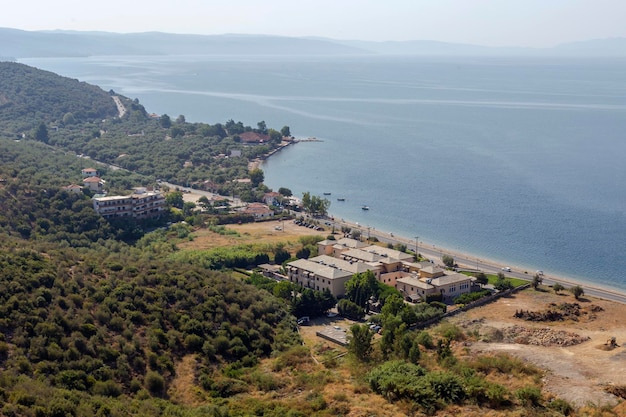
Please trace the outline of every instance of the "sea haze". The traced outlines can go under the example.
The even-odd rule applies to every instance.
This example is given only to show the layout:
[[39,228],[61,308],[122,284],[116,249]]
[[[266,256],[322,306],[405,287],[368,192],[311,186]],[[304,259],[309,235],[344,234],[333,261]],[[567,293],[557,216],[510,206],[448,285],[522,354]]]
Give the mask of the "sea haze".
[[299,197],[305,190],[320,195],[331,192],[331,214],[373,227],[448,248],[498,260],[530,271],[539,270],[626,290],[626,213],[626,63],[625,59],[392,57],[371,56],[331,57],[209,57],[189,56],[111,57],[20,60],[24,63],[95,84],[139,100],[149,112],[185,115],[187,120],[214,123],[233,119],[254,126],[261,120],[278,129],[287,124],[297,137],[317,137],[321,142],[300,143],[277,154],[262,166],[268,187],[289,187]]

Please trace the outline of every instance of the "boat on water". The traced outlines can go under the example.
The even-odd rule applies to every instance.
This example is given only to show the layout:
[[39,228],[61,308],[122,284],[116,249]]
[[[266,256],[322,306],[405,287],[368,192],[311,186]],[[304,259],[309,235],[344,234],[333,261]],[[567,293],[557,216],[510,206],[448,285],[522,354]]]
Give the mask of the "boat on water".
[[324,192],[323,195],[331,195],[331,192]]
[[337,198],[337,201],[341,201],[339,202],[345,201],[345,198]]
[[369,206],[365,205],[364,204],[361,208],[366,211],[369,210]]

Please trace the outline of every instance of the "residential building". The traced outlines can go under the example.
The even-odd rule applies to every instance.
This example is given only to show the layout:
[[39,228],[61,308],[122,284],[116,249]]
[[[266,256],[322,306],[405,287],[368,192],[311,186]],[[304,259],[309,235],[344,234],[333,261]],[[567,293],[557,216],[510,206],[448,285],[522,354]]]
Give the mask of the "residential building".
[[83,181],[84,186],[90,190],[90,191],[97,192],[101,192],[103,189],[104,184],[104,180],[96,176],[88,176],[90,177],[86,177]]
[[354,274],[361,273],[368,271],[375,271],[375,267],[362,262],[359,263],[346,261],[326,255],[322,255],[308,259],[301,259],[294,261],[288,263],[286,267],[289,279],[293,282],[307,288],[321,291],[328,289],[334,296],[339,298],[345,296],[345,284]]
[[269,206],[276,205],[278,205],[278,200],[282,197],[280,193],[271,191],[273,192],[271,192],[265,193],[263,198],[265,203]]
[[274,213],[267,205],[260,203],[251,203],[243,209],[243,213],[251,215],[257,220],[265,219],[273,217]]
[[318,243],[318,254],[321,255],[323,254],[332,256],[340,259],[340,254],[350,249],[366,247],[366,244],[355,239],[347,238],[343,238],[338,240],[324,240]]
[[[441,294],[444,302],[451,302],[457,297],[462,294],[471,292],[476,278],[452,271],[448,271],[437,267],[430,266],[420,270],[419,274],[405,272],[404,275],[396,279],[395,288],[399,290],[405,298],[414,301],[425,298],[430,295]],[[383,279],[390,278],[383,274]]]
[[69,192],[75,193],[78,194],[82,193],[82,191],[83,187],[76,184],[71,184],[71,185],[64,187],[63,188]]
[[247,131],[240,134],[239,135],[242,143],[247,144],[261,144],[270,140],[269,136],[265,134],[260,133],[251,131]]
[[141,193],[136,193],[126,196],[110,196],[93,198],[93,205],[96,212],[107,219],[113,218],[128,217],[136,219],[142,219],[158,217],[165,211],[165,198],[161,193],[155,192],[143,192]]
[[81,175],[82,173],[83,178],[92,177],[96,177],[98,176],[98,172],[96,169],[92,168],[86,168],[81,170]]
[[[449,302],[462,293],[470,292],[475,278],[454,272],[445,270],[428,262],[415,262],[414,255],[377,245],[369,245],[354,239],[344,238],[336,241],[326,239],[318,243],[318,252],[320,256],[312,259],[322,259],[325,265],[331,264],[344,270],[350,269],[338,265],[350,265],[352,269],[360,268],[373,271],[377,279],[384,284],[394,287],[400,291],[407,300],[416,301],[429,295],[442,294],[444,301]],[[303,270],[293,269],[293,275],[305,282],[316,286],[318,280],[325,272],[318,267],[308,264],[308,270],[303,263],[293,265]]]
[[356,262],[365,262],[376,263],[379,265],[381,273],[385,273],[404,270],[404,263],[413,261],[413,255],[385,247],[374,245],[364,247],[346,250],[340,253],[339,257],[345,260]]

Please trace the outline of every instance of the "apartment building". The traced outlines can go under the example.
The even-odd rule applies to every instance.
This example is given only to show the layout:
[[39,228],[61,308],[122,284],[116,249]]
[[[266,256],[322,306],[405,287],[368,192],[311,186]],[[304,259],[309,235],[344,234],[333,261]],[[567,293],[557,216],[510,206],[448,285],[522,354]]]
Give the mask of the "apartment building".
[[127,217],[137,219],[144,219],[158,217],[162,214],[165,209],[165,199],[161,193],[155,192],[138,192],[125,196],[115,196],[99,197],[93,198],[93,205],[95,211],[106,219]]

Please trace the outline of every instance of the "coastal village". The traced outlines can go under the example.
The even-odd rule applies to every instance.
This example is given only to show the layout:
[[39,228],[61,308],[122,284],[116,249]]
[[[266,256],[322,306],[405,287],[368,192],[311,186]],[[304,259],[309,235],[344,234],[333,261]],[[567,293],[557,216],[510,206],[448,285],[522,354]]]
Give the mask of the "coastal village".
[[[274,278],[287,279],[304,287],[320,291],[329,290],[333,296],[340,298],[345,295],[345,284],[354,274],[371,271],[379,281],[399,290],[408,301],[417,302],[433,295],[440,294],[443,300],[450,303],[460,295],[480,288],[475,282],[475,278],[439,267],[430,262],[416,262],[414,255],[396,250],[376,245],[370,245],[354,238],[344,237],[338,240],[324,239],[318,243],[318,256],[307,259],[299,259],[286,264],[286,275],[282,275],[273,268],[266,269]],[[140,220],[158,217],[163,214],[166,204],[164,195],[160,191],[148,190],[144,187],[136,187],[131,195],[106,195],[104,188],[106,182],[98,176],[97,169],[90,167],[82,170],[83,186],[94,194],[92,199],[94,210],[105,219],[122,218],[130,218]],[[274,192],[266,193],[265,203],[247,203],[233,209],[251,216],[257,221],[274,218],[274,211],[269,207],[275,205],[279,194]],[[83,187],[73,184],[65,188],[69,191],[81,192]],[[215,199],[225,198],[216,195]]]

